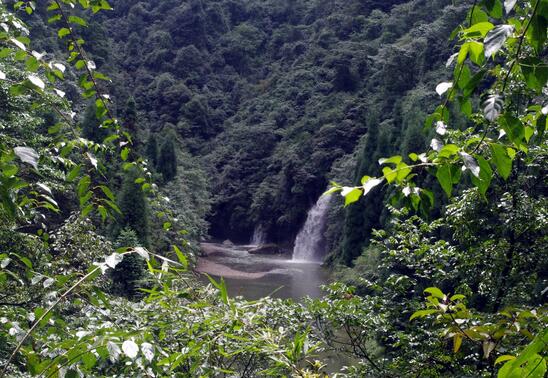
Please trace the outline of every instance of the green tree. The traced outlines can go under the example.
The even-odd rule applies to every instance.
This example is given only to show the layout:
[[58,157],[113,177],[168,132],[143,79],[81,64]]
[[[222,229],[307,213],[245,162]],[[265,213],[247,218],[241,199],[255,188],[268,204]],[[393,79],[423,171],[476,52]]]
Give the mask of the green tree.
[[127,101],[123,116],[124,116],[123,124],[131,133],[135,133],[137,130],[137,111],[135,99],[131,96]]
[[149,216],[147,199],[141,185],[135,182],[138,177],[137,173],[133,170],[126,173],[118,197],[118,204],[121,214],[115,226],[115,235],[119,236],[122,230],[127,227],[134,231],[143,246],[149,247]]
[[[111,273],[111,277],[113,282],[113,291],[118,294],[130,297],[135,297],[138,293],[138,289],[141,285],[143,279],[146,275],[146,264],[143,258],[138,254],[133,253],[125,256],[121,262],[117,264]],[[124,228],[120,233],[115,242],[115,248],[130,248],[139,247],[141,244],[137,235],[131,228]]]
[[163,175],[164,182],[168,182],[172,180],[176,176],[177,172],[177,158],[175,146],[175,136],[168,132],[168,135],[165,139],[160,149],[157,165],[156,164],[157,170]]
[[159,155],[158,146],[158,142],[155,133],[151,131],[148,138],[146,145],[146,158],[147,156],[149,162],[155,167],[158,165],[158,159]]
[[109,131],[103,127],[101,120],[97,118],[97,107],[95,102],[90,102],[87,107],[80,124],[81,125],[82,135],[86,138],[95,142],[100,143],[109,135]]

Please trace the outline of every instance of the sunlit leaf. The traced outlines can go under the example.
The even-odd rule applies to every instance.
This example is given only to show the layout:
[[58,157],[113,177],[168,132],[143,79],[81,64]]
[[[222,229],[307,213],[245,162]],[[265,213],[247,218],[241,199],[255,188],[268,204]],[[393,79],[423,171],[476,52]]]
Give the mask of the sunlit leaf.
[[122,346],[122,350],[129,358],[134,359],[136,358],[139,352],[139,348],[138,346],[134,341],[130,340],[127,340],[123,342]]
[[15,147],[14,150],[15,155],[23,162],[28,164],[32,166],[36,169],[38,169],[38,164],[39,156],[37,152],[32,148],[28,147]]
[[514,29],[513,25],[497,25],[494,29],[490,30],[486,36],[484,42],[484,54],[486,58],[489,58],[496,54],[504,44],[509,36],[512,35]]

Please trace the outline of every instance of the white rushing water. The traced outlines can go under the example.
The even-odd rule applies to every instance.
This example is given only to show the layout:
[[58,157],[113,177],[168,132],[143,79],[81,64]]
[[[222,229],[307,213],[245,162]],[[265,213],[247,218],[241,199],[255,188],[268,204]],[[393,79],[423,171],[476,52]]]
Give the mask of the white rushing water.
[[259,225],[255,227],[254,232],[254,233],[250,242],[250,244],[255,245],[262,245],[266,244],[266,234],[262,226],[263,225]]
[[321,196],[313,207],[309,210],[305,224],[297,236],[295,242],[292,259],[299,261],[321,261],[325,252],[325,244],[324,233],[326,226],[326,218],[329,207],[331,196]]

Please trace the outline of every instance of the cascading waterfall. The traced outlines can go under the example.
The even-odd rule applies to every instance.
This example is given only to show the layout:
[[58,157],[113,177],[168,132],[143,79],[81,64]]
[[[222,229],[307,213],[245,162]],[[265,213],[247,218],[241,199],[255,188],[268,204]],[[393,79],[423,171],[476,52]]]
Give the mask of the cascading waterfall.
[[263,225],[259,225],[255,227],[253,235],[250,244],[255,245],[264,245],[266,242],[266,234],[262,226]]
[[326,215],[330,205],[331,195],[321,196],[313,207],[309,210],[305,224],[297,236],[295,242],[292,259],[299,261],[321,261],[325,251],[325,242],[324,233],[326,226]]

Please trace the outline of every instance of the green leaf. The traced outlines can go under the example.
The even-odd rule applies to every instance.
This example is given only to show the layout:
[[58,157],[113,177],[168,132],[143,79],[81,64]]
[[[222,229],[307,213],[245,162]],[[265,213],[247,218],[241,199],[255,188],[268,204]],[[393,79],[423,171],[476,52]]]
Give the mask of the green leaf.
[[487,33],[495,27],[492,23],[491,23],[487,21],[486,22],[482,22],[476,23],[467,29],[464,30],[464,34],[468,37],[483,37],[487,35]]
[[483,43],[475,41],[468,42],[469,44],[469,54],[471,59],[476,65],[480,66],[483,64],[484,58],[484,47]]
[[502,5],[500,0],[484,0],[484,4],[490,16],[494,18],[499,19],[503,16],[503,10]]
[[78,165],[74,167],[67,173],[66,179],[68,182],[72,182],[79,174],[81,169],[81,165]]
[[86,217],[90,214],[93,209],[93,204],[89,204],[83,208],[81,214],[81,216],[85,218]]
[[504,116],[500,117],[499,123],[509,140],[513,143],[518,147],[521,145],[523,140],[525,136],[525,130],[523,125],[521,121],[517,118],[508,113],[504,114]]
[[548,80],[548,65],[539,59],[535,57],[528,57],[520,61],[520,67],[523,74],[528,87],[540,93],[545,86]]
[[469,13],[469,18],[471,18],[471,24],[473,25],[478,23],[485,22],[489,21],[489,16],[482,10],[481,10],[479,6],[475,6],[470,10],[471,14],[471,16]]
[[358,201],[362,194],[362,190],[360,188],[344,187],[343,186],[341,194],[345,199],[345,206],[347,206],[352,203]]
[[509,361],[509,360],[513,360],[517,357],[510,355],[503,355],[501,356],[500,356],[495,360],[494,365],[496,365],[502,362]]
[[444,300],[446,296],[445,295],[439,288],[435,287],[430,287],[426,289],[425,288],[424,292],[427,293],[436,298]]
[[39,70],[40,65],[39,61],[34,56],[30,56],[27,60],[25,64],[28,71],[33,72],[37,72],[38,68]]
[[398,173],[392,169],[388,167],[384,167],[382,170],[384,178],[386,179],[389,184],[396,180]]
[[47,22],[51,24],[52,23],[54,23],[61,20],[62,18],[63,17],[59,14],[57,14],[49,18]]
[[406,163],[402,162],[397,165],[396,169],[397,175],[397,179],[398,183],[402,183],[403,181],[411,172],[412,171]]
[[172,245],[173,249],[175,252],[180,263],[182,264],[185,269],[188,269],[188,259],[176,245]]
[[99,187],[102,191],[111,201],[115,201],[116,200],[114,195],[110,189],[107,186],[101,185]]
[[96,117],[97,119],[101,119],[107,115],[108,111],[103,100],[99,99],[98,98],[95,102],[96,108]]
[[[536,14],[531,20],[529,28],[527,32],[527,38],[529,42],[534,49],[539,55],[542,50],[547,38],[547,29],[548,25],[547,23],[546,14]],[[541,1],[543,0],[536,0]]]
[[322,196],[324,196],[332,194],[336,192],[338,192],[342,190],[342,188],[341,187],[337,185],[338,186],[333,186],[323,193]]
[[58,37],[61,39],[65,37],[66,36],[71,34],[70,30],[67,28],[60,28],[58,32]]
[[437,313],[439,311],[436,309],[426,309],[424,310],[420,310],[413,313],[409,320],[411,321],[412,320],[416,318],[420,318],[425,317],[429,315]]
[[79,197],[83,197],[84,195],[87,191],[91,182],[91,181],[90,177],[86,175],[87,176],[82,177],[79,182],[77,186],[77,190],[78,194]]
[[87,22],[83,19],[79,17],[72,15],[71,14],[68,18],[69,22],[72,23],[82,26],[87,26]]
[[470,118],[472,114],[472,104],[469,98],[459,97],[459,99],[460,109],[463,114]]
[[86,369],[89,371],[90,370],[96,365],[97,361],[97,360],[95,356],[92,352],[89,352],[82,355],[82,361],[85,368]]
[[463,90],[463,93],[465,97],[471,96],[470,95],[474,91],[485,75],[487,71],[485,70],[481,70],[472,76],[472,77],[468,82]]
[[458,352],[462,344],[462,340],[463,338],[461,334],[455,334],[455,335],[453,338],[453,352],[456,353]]
[[457,154],[459,150],[458,146],[454,144],[447,144],[442,147],[438,154],[438,157],[442,157],[447,158],[451,157]]
[[436,176],[441,186],[449,198],[452,194],[453,183],[451,166],[446,164],[441,166],[437,169]]
[[130,151],[129,148],[125,147],[126,148],[123,148],[120,154],[121,157],[123,161],[127,161],[129,154]]
[[512,168],[512,158],[508,154],[507,149],[502,145],[493,142],[490,146],[493,155],[492,160],[496,167],[498,172],[503,179],[507,180],[511,172]]
[[393,156],[389,158],[382,158],[378,160],[379,165],[388,164],[390,163],[398,165],[402,160],[402,157],[398,155],[399,156]]
[[97,210],[99,213],[103,222],[107,219],[108,214],[107,210],[103,205],[99,205],[97,208]]
[[[508,360],[499,371],[497,377],[500,378],[510,378],[526,376],[527,377],[536,377],[543,378],[546,371],[546,359],[538,355],[538,353],[542,352],[548,342],[548,328],[544,328],[535,338],[515,359]],[[543,362],[540,358],[544,360]]]
[[481,194],[485,197],[486,192],[490,185],[492,179],[493,173],[489,163],[480,155],[476,155],[476,159],[480,167],[479,178],[473,175],[471,178],[474,185],[477,187]]
[[509,36],[513,34],[514,27],[511,25],[502,24],[504,25],[498,25],[487,34],[484,41],[484,54],[486,58],[489,58],[496,54],[504,44]]

